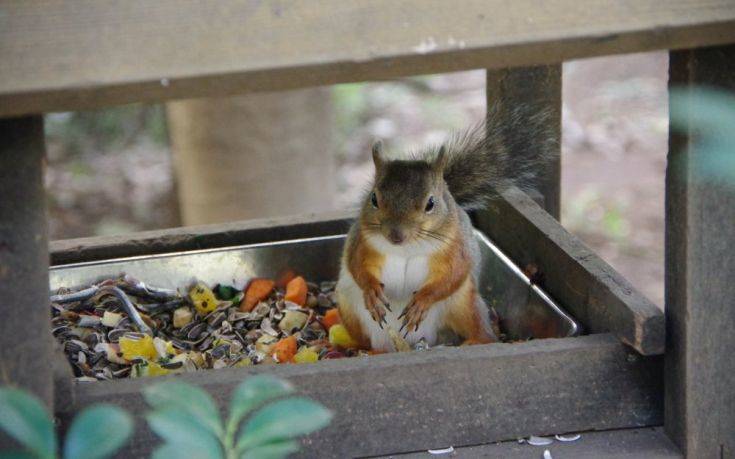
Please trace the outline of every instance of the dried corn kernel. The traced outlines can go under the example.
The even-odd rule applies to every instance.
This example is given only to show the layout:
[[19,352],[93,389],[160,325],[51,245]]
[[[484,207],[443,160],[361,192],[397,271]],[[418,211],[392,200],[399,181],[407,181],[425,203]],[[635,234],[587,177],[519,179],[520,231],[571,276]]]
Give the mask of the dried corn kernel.
[[317,352],[306,347],[302,347],[294,356],[293,359],[295,363],[312,363],[318,361],[319,356]]
[[337,346],[344,348],[354,348],[358,346],[358,345],[350,335],[346,328],[341,324],[336,324],[329,328],[329,341],[332,345]]

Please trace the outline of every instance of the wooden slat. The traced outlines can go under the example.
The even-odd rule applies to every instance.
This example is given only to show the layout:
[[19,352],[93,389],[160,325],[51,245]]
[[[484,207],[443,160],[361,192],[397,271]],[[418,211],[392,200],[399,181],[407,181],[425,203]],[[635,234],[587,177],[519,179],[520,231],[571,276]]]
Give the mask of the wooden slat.
[[503,193],[502,198],[494,201],[488,206],[488,210],[477,213],[477,225],[512,259],[521,267],[534,263],[544,278],[543,288],[561,304],[592,333],[613,332],[623,341],[645,355],[661,354],[664,350],[664,313],[637,291],[623,277],[586,247],[524,193],[514,188]]
[[94,237],[52,241],[49,245],[51,265],[56,265],[123,257],[166,253],[207,248],[213,248],[329,235],[346,234],[354,216],[354,212],[337,212],[252,220],[219,224],[195,226],[141,232],[123,235]]
[[[521,444],[517,440],[466,447],[455,448],[455,454],[437,457],[461,458],[490,458],[517,459],[542,458],[544,450],[549,450],[552,457],[570,459],[682,459],[683,455],[665,434],[662,427],[648,427],[648,428],[620,429],[598,432],[582,432],[579,440],[572,442],[556,442],[546,446],[535,446],[525,443]],[[426,459],[430,457],[424,450],[419,452],[381,457],[375,459]]]
[[[516,344],[500,344],[439,349],[426,352],[395,353],[364,358],[330,360],[308,365],[282,365],[208,371],[181,375],[178,379],[194,383],[207,390],[222,408],[226,406],[233,388],[249,375],[266,372],[287,378],[304,394],[320,401],[336,413],[330,427],[306,440],[303,457],[337,458],[356,457],[414,451],[419,449],[478,444],[530,435],[653,425],[662,423],[662,357],[640,357],[632,353],[613,336],[604,334],[577,338],[542,340]],[[152,382],[148,380],[121,381],[77,384],[75,388],[75,404],[58,414],[67,424],[71,413],[95,402],[114,403],[140,414],[146,410],[140,391]],[[147,457],[152,448],[160,442],[140,421],[125,457]]]
[[[43,164],[45,153],[43,130],[43,119],[39,116],[0,120],[0,203],[0,318],[0,384],[17,386],[29,391],[38,397],[51,408],[53,401],[52,372],[49,363],[52,357],[52,341],[47,291],[49,282],[48,269],[46,211],[46,196],[43,184]],[[0,450],[7,450],[10,446],[4,443],[4,436],[0,440]]]
[[[728,135],[719,129],[732,129],[732,126],[702,129],[698,124],[703,112],[695,108],[681,108],[688,111],[677,118],[686,120],[684,130],[671,134],[666,179],[666,311],[668,346],[666,354],[666,431],[689,458],[707,457],[735,458],[735,341],[735,283],[732,276],[735,271],[735,185],[717,177],[704,175],[713,167],[712,145]],[[670,53],[670,87],[688,91],[686,97],[695,98],[692,92],[702,85],[732,92],[735,88],[735,46],[730,46]],[[728,153],[735,153],[732,145],[727,145]]]
[[234,94],[250,91],[272,90],[468,69],[558,63],[565,59],[657,49],[680,49],[735,41],[735,3],[730,0],[588,0],[581,2],[574,0],[455,0],[368,1],[316,0],[295,2],[249,0],[208,2],[193,0],[71,0],[67,1],[7,0],[0,2],[0,116],[81,109],[133,102]]

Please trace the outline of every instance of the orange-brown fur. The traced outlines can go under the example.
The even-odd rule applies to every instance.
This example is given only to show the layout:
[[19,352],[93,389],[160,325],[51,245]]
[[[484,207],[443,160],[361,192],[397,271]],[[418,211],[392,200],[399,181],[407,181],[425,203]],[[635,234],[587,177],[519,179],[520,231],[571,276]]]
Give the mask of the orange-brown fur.
[[[368,245],[360,231],[353,240],[348,241],[349,248],[346,252],[346,264],[355,281],[363,291],[374,291],[381,288],[379,280],[384,262],[385,257]],[[363,331],[358,318],[354,310],[355,306],[347,303],[346,299],[339,297],[339,307],[341,319],[351,336],[359,343],[361,348],[370,349],[370,341]]]

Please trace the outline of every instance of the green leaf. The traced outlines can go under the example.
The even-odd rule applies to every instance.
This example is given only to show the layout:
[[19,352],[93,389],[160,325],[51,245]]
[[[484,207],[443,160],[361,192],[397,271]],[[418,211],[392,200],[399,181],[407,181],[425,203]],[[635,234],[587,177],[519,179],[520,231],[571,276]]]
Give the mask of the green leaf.
[[4,451],[0,453],[0,459],[37,459],[38,456],[26,451]]
[[56,438],[53,423],[41,402],[35,397],[21,390],[13,388],[0,388],[0,427],[10,436],[14,438],[37,456],[44,458],[51,458],[55,456],[56,448]]
[[211,458],[222,458],[222,449],[219,440],[196,420],[191,417],[188,411],[177,406],[168,406],[149,413],[146,417],[150,427],[156,434],[174,447],[178,448],[181,454],[187,454],[192,447],[207,453],[201,457]]
[[107,457],[115,453],[129,438],[133,430],[133,421],[130,415],[120,408],[107,404],[101,404],[86,409],[76,416],[65,439],[64,450],[64,457],[68,459],[95,459]]
[[275,441],[288,439],[307,434],[322,428],[330,422],[333,416],[331,412],[320,404],[308,399],[300,397],[295,397],[273,403],[261,409],[248,421],[238,439],[236,449],[240,454],[249,448],[270,443]]
[[147,402],[153,409],[168,407],[177,407],[186,411],[188,417],[194,417],[200,425],[210,431],[217,437],[222,437],[223,429],[219,412],[212,398],[204,391],[195,386],[180,381],[170,381],[151,386],[144,390],[144,395]]
[[294,393],[294,388],[288,381],[269,375],[257,375],[249,378],[239,385],[234,391],[230,405],[230,417],[228,421],[228,425],[237,426],[243,417],[257,406],[271,399]]
[[231,286],[219,284],[215,292],[220,300],[228,301],[233,299],[240,291]]
[[209,452],[196,445],[189,445],[185,448],[181,447],[181,445],[177,445],[166,443],[155,450],[152,455],[152,459],[199,459],[214,458],[221,459],[223,456],[211,456]]
[[240,456],[243,459],[278,459],[285,458],[290,454],[297,452],[300,447],[299,443],[295,441],[282,441],[268,444],[253,448],[248,450]]

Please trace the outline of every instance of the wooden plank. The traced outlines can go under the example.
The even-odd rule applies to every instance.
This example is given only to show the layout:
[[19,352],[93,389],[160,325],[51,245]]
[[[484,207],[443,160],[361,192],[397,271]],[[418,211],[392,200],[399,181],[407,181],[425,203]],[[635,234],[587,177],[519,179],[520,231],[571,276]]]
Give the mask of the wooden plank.
[[5,0],[0,6],[0,116],[82,109],[134,102],[236,94],[251,91],[274,90],[477,68],[491,68],[558,63],[566,59],[658,49],[675,49],[735,42],[735,4],[730,0],[638,0],[634,1],[518,0],[456,0],[371,1],[317,0],[298,2],[250,0],[225,0],[211,3],[194,0],[125,1],[103,0],[49,1],[43,0]]
[[[491,458],[518,459],[541,458],[545,450],[549,450],[551,456],[566,459],[678,459],[684,457],[676,446],[670,441],[663,431],[662,427],[649,428],[623,429],[599,432],[583,432],[579,441],[571,442],[561,442],[555,441],[552,445],[544,446],[534,446],[511,441],[467,447],[455,448],[455,455],[443,457],[460,458]],[[402,455],[390,455],[398,459],[425,459],[429,456],[426,450]],[[381,459],[388,459],[387,455]]]
[[52,372],[49,363],[52,356],[52,338],[50,328],[48,289],[48,264],[46,210],[46,198],[43,182],[43,161],[45,154],[42,116],[0,120],[0,219],[0,384],[18,386],[30,391],[44,401],[49,407],[53,406]]
[[[287,378],[304,394],[322,402],[337,414],[330,427],[307,439],[302,457],[352,457],[412,451],[451,444],[458,446],[512,439],[525,435],[655,425],[662,421],[662,357],[639,357],[612,336],[605,334],[574,338],[439,349],[426,352],[396,353],[363,358],[332,360],[309,365],[281,365],[219,370],[181,375],[176,379],[192,382],[207,390],[222,408],[226,405],[232,389],[249,375],[266,372]],[[70,413],[90,404],[103,401],[123,406],[139,414],[146,410],[140,392],[151,380],[127,380],[110,382],[75,384],[75,405],[68,411],[56,413],[68,424]],[[141,421],[125,455],[144,458],[158,442]]]
[[115,236],[93,237],[54,241],[50,242],[51,265],[57,265],[104,259],[222,247],[329,235],[346,234],[354,216],[353,212],[339,211],[335,212],[276,218],[259,219],[219,224],[194,226],[144,232]]
[[561,304],[592,333],[613,332],[624,342],[645,355],[662,354],[664,349],[664,317],[662,311],[632,287],[623,277],[586,247],[520,190],[514,188],[502,193],[502,198],[492,202],[485,211],[477,213],[476,220],[478,228],[485,232],[509,257],[522,267],[535,264],[545,280],[542,287]]
[[[538,124],[527,122],[514,133],[518,141],[511,145],[516,149],[511,153],[514,158],[535,165],[530,172],[537,174],[537,187],[540,194],[536,200],[551,215],[558,220],[560,215],[561,133],[562,85],[562,65],[555,65],[487,70],[487,105],[497,111],[502,118],[510,118],[519,114],[526,118],[543,114],[544,128],[539,130]],[[553,155],[547,159],[541,155]],[[509,120],[509,124],[518,125]]]
[[[735,361],[732,357],[735,353],[735,284],[731,276],[735,271],[735,189],[733,185],[699,175],[708,152],[697,140],[699,131],[693,121],[681,135],[671,135],[666,180],[666,310],[668,345],[666,356],[666,431],[688,457],[735,457]],[[735,91],[735,46],[670,53],[670,87],[694,89],[700,84]],[[708,134],[722,135],[716,129]],[[685,116],[695,119],[691,111]]]

